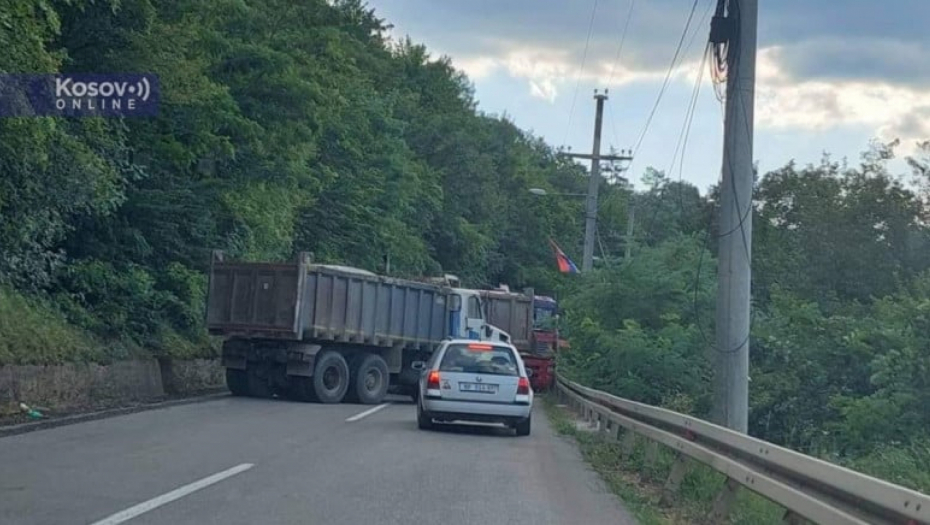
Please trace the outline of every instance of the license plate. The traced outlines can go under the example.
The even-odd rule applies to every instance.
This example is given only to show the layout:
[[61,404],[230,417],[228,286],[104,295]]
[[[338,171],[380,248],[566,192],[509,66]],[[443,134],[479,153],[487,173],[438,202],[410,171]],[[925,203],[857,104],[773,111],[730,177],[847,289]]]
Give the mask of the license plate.
[[466,392],[489,393],[496,393],[498,385],[491,384],[475,383],[459,383],[460,391]]

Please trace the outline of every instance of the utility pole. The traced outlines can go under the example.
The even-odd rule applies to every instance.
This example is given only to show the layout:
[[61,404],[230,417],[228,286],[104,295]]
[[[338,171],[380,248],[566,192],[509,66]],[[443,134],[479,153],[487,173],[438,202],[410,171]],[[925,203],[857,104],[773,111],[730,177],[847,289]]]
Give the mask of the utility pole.
[[631,252],[633,240],[635,209],[632,203],[630,203],[629,214],[628,219],[626,236],[624,244],[625,250],[625,256],[624,260],[628,263],[631,259]]
[[730,0],[726,20],[714,20],[723,23],[729,44],[727,63],[726,112],[721,193],[718,286],[716,317],[716,366],[714,400],[714,418],[716,423],[746,434],[748,425],[750,304],[752,213],[752,195],[754,178],[753,155],[755,64],[756,60],[758,0]]
[[601,160],[616,161],[632,160],[632,157],[620,155],[601,155],[600,151],[604,101],[607,99],[607,90],[601,95],[595,89],[596,111],[593,150],[591,155],[566,153],[566,155],[574,158],[591,159],[591,173],[589,179],[586,201],[586,211],[585,232],[582,267],[582,272],[589,272],[593,267],[593,259],[596,237],[596,230],[598,203],[598,192],[600,184],[600,164]]

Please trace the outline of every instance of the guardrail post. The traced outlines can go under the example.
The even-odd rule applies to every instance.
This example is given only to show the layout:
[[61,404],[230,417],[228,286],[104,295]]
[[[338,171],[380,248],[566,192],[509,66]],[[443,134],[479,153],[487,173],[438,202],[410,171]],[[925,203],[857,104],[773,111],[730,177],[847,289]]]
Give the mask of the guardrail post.
[[655,476],[657,468],[658,450],[658,443],[655,441],[649,440],[646,445],[644,468],[644,474],[645,478],[652,480]]
[[663,488],[663,493],[661,499],[661,505],[670,505],[674,502],[683,479],[690,469],[692,464],[688,457],[682,453],[678,453],[672,467],[669,475]]
[[634,448],[635,448],[636,438],[635,432],[631,429],[627,429],[624,434],[621,444],[621,458],[625,461],[629,459],[632,455]]
[[736,494],[740,484],[731,478],[727,478],[723,486],[715,498],[709,522],[714,524],[723,523],[727,520],[731,506],[735,500]]

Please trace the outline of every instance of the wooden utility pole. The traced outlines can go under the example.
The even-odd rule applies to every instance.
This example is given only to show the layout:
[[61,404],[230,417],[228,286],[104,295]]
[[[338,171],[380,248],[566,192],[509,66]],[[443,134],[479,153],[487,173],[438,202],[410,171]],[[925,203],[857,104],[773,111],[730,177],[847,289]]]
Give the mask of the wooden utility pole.
[[595,89],[596,112],[593,149],[592,154],[576,154],[566,153],[565,155],[575,158],[591,159],[591,173],[589,179],[586,201],[586,213],[585,232],[582,267],[582,272],[589,272],[593,267],[593,259],[596,237],[597,212],[598,208],[598,192],[600,184],[600,164],[601,160],[614,161],[632,160],[632,157],[619,155],[601,155],[600,151],[604,101],[608,98],[607,91],[600,95]]
[[748,425],[749,357],[751,262],[753,170],[754,98],[758,0],[730,0],[726,22],[729,51],[727,61],[726,112],[721,194],[716,322],[716,365],[714,403],[714,418],[716,423],[746,434]]

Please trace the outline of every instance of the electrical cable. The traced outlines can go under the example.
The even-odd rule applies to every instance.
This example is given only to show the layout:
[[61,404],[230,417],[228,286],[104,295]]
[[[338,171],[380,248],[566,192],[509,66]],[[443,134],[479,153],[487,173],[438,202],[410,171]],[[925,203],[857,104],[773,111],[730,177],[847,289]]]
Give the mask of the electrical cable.
[[[679,213],[683,216],[682,205],[681,181],[683,177],[684,151],[683,146],[686,146],[697,103],[706,63],[708,58],[709,42],[702,55],[692,93],[675,149],[667,173],[671,174],[674,170],[675,163],[679,160],[679,153],[683,154],[680,158],[679,189]],[[660,208],[657,202],[646,230],[647,235],[651,234]],[[705,23],[713,3],[710,3],[702,16],[701,25]],[[685,54],[689,50],[699,29],[694,32]],[[664,188],[659,198],[660,202],[664,193]]]
[[[636,0],[630,0],[630,5],[627,13],[620,40],[610,72],[606,86],[610,87],[616,69],[620,62],[621,55],[636,2]],[[616,130],[616,119],[613,113],[611,113],[611,126],[614,139],[619,145],[619,139]]]
[[[704,12],[701,19],[700,23],[696,26],[695,30],[692,34],[690,39],[681,56],[686,56],[690,50],[696,38],[700,31],[700,27],[704,26],[708,16],[716,0],[711,0]],[[649,123],[648,120],[646,125],[640,134],[640,138],[639,142],[641,145],[642,139],[646,134]],[[635,158],[628,167],[627,170],[632,170]],[[684,35],[687,35],[688,27],[686,24]],[[634,151],[639,149],[639,143],[634,150]],[[657,110],[653,107],[653,113]],[[658,100],[656,101],[656,108],[658,104]],[[660,99],[661,97],[661,90],[660,92]]]
[[641,145],[649,128],[653,118],[660,103],[667,87],[672,73],[675,67],[683,45],[694,16],[697,7],[700,0],[694,0],[685,25],[668,69],[656,100],[647,119],[646,123],[637,140],[636,145],[633,149],[634,154],[639,151]]
[[598,0],[594,0],[594,2],[591,15],[581,63],[578,71],[576,75],[575,87],[570,110],[568,122],[562,144],[565,144],[570,129],[574,111],[576,104],[578,92],[580,85],[580,80],[583,73],[592,33],[598,5]]

